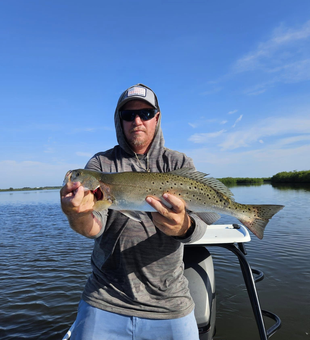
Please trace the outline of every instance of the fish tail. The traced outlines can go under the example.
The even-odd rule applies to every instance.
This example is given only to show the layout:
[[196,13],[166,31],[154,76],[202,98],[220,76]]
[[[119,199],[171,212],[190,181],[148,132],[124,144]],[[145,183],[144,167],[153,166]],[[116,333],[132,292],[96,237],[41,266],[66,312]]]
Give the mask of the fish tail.
[[264,231],[266,226],[271,218],[279,211],[285,207],[282,205],[251,205],[250,207],[254,214],[252,218],[239,218],[239,221],[254,233],[259,239],[263,238]]

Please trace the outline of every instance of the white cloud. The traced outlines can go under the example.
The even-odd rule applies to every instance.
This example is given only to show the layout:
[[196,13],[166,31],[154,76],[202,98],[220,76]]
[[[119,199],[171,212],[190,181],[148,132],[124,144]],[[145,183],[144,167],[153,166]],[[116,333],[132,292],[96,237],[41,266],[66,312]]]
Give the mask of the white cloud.
[[254,150],[248,150],[239,152],[228,150],[220,152],[211,148],[204,148],[189,150],[184,150],[188,155],[193,158],[196,168],[200,171],[207,173],[214,177],[268,177],[282,171],[305,170],[309,170],[309,162],[307,157],[304,156],[310,154],[310,144],[286,149],[281,149],[275,146],[262,148]]
[[204,143],[211,139],[218,137],[224,133],[225,131],[226,130],[221,130],[216,132],[210,133],[199,133],[192,135],[189,139],[189,141],[191,141],[195,143]]
[[239,111],[237,110],[231,110],[233,111],[229,111],[228,114],[233,114]]
[[282,25],[277,28],[274,32],[272,40],[275,44],[280,45],[286,44],[292,42],[303,39],[309,38],[310,36],[310,20],[309,20],[299,29],[297,29],[287,28]]
[[[231,71],[221,76],[215,81],[209,81],[210,90],[206,90],[204,94],[213,94],[223,89],[220,85],[242,73],[253,72],[254,76],[252,79],[259,79],[259,84],[251,86],[251,78],[247,78],[246,84],[249,87],[242,92],[249,96],[256,96],[265,93],[269,88],[274,86],[279,83],[293,83],[310,80],[310,64],[309,51],[310,29],[310,20],[297,27],[287,27],[283,24],[277,27],[264,41],[258,42],[254,48],[234,62],[231,67]],[[238,111],[233,110],[229,112],[230,115]]]
[[264,137],[279,136],[287,134],[305,134],[309,133],[310,129],[310,118],[298,117],[286,118],[282,118],[272,117],[263,120],[259,122],[257,122],[255,126],[249,127],[248,126],[233,132],[228,132],[222,136],[223,141],[218,145],[224,150],[231,150],[236,149],[242,147],[247,147],[263,138]]
[[[262,94],[266,92],[266,88],[260,89],[262,90],[256,90],[257,86],[255,86],[255,88],[248,89],[244,91],[245,94],[250,96],[254,96]],[[259,85],[260,88],[263,85]],[[267,87],[266,83],[264,86]]]
[[238,122],[240,122],[243,116],[244,115],[240,115],[235,122],[232,127],[233,128],[235,128]]
[[[282,60],[276,57],[284,50],[295,46],[295,44],[310,37],[310,21],[308,21],[301,27],[296,29],[292,28],[287,28],[282,25],[275,29],[271,37],[267,40],[258,44],[257,48],[250,52],[246,55],[238,60],[236,62],[233,67],[234,72],[238,73],[243,72],[250,71],[258,69],[262,69],[269,68],[270,61],[280,63],[283,65],[283,61],[285,56],[287,57],[291,54],[285,53],[281,53]],[[296,56],[296,52],[291,55]]]
[[306,142],[310,141],[310,136],[309,134],[307,135],[302,135],[290,137],[284,138],[279,139],[276,143],[277,147],[285,147],[285,146],[294,144],[299,143]]
[[[297,83],[302,81],[306,81],[310,80],[310,59],[303,59],[284,64],[284,63],[279,66],[269,68],[265,70],[265,76],[270,79],[250,87],[244,90],[243,93],[250,96],[254,96],[259,95],[265,93],[268,88],[274,87],[278,83],[287,83],[285,84],[293,83]],[[271,76],[271,78],[268,77]]]
[[216,119],[205,119],[203,116],[202,118],[194,122],[189,122],[188,124],[193,128],[197,128],[207,124],[216,122]]
[[[310,136],[309,134],[310,128],[310,118],[301,116],[297,117],[271,117],[255,122],[255,125],[251,126],[247,125],[237,130],[227,130],[223,129],[219,131],[206,133],[196,133],[189,138],[189,141],[199,144],[210,143],[215,147],[219,147],[223,150],[232,150],[244,147],[251,147],[257,143],[269,145],[271,143],[267,138],[277,138],[277,143],[281,143],[281,145],[290,144],[309,140]],[[242,119],[242,115],[240,115],[233,127]]]
[[308,80],[310,79],[310,59],[302,59],[304,60],[300,60],[290,63],[281,65],[270,70],[268,71],[271,73],[281,73],[274,80],[274,82],[279,81],[283,81],[287,83],[291,83],[303,81]]

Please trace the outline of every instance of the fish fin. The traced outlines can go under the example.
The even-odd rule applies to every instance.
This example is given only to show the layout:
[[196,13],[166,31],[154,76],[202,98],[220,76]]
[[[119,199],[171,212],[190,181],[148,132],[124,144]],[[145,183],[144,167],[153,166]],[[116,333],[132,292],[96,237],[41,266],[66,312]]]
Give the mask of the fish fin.
[[204,184],[210,187],[216,191],[224,195],[232,201],[234,201],[233,197],[233,193],[220,181],[215,178],[211,177],[205,177],[209,175],[191,168],[182,168],[170,172],[170,174],[180,176],[187,177],[187,178],[195,180]]
[[101,211],[107,209],[111,206],[112,202],[111,202],[107,200],[98,200],[94,205],[93,210],[96,211]]
[[218,214],[214,212],[206,212],[204,213],[195,213],[197,216],[207,224],[210,225],[214,223],[218,220],[219,220],[221,216]]
[[202,182],[206,185],[212,188],[216,191],[222,194],[228,198],[232,201],[235,201],[233,197],[233,194],[228,187],[227,187],[220,181],[215,178],[211,177],[206,177],[208,178],[204,178]]
[[177,169],[170,172],[170,174],[186,177],[200,181],[204,179],[208,174],[198,171],[192,168],[185,167],[183,168]]
[[266,226],[271,218],[279,211],[285,207],[282,205],[252,205],[251,207],[255,209],[257,217],[250,221],[249,220],[239,219],[239,221],[255,234],[259,239],[263,238],[264,231]]
[[120,210],[120,212],[129,218],[135,221],[140,222],[141,222],[141,218],[140,218],[138,213],[134,211],[126,210]]

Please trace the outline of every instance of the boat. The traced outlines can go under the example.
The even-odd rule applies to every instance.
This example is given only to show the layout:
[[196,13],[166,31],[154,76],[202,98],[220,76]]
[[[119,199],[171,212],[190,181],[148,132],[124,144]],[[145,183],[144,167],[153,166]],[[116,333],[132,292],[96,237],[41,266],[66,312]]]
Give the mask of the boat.
[[[185,245],[184,254],[185,275],[189,282],[189,288],[195,304],[195,316],[199,332],[199,340],[213,340],[216,332],[216,280],[214,270],[213,260],[208,248],[213,247],[221,247],[230,251],[236,255],[239,261],[240,267],[251,304],[260,340],[268,340],[281,326],[281,319],[275,314],[269,311],[261,309],[258,294],[256,288],[256,283],[264,279],[264,273],[256,269],[252,269],[246,258],[247,253],[245,249],[245,243],[250,242],[251,238],[247,229],[242,224],[224,224],[220,225],[209,225],[205,234],[200,240],[190,244]],[[62,340],[69,340],[75,325],[74,322],[65,335]],[[268,329],[265,328],[264,317],[273,319],[273,325]]]

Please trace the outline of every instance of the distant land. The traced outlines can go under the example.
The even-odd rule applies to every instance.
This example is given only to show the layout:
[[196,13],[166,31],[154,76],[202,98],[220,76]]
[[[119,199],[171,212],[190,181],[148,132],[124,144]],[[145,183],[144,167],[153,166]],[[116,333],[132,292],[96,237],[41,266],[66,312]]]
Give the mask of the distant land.
[[267,178],[233,178],[229,177],[223,178],[218,178],[224,184],[228,186],[237,185],[260,185],[265,183],[269,183],[273,184],[280,183],[294,184],[296,183],[300,184],[305,183],[310,183],[310,170],[306,171],[295,171],[288,172],[281,172],[271,177]]
[[43,187],[37,187],[31,188],[32,187],[15,188],[11,188],[13,187],[6,189],[0,189],[0,192],[15,191],[29,191],[46,190],[50,190],[61,189],[61,186],[47,186]]
[[[271,177],[265,178],[234,178],[232,177],[218,178],[222,183],[228,186],[239,185],[261,185],[265,183],[288,183],[292,184],[296,183],[300,184],[305,183],[310,183],[310,170],[300,171],[296,171],[285,172],[281,172]],[[48,190],[52,190],[61,189],[61,186],[47,186],[43,187],[39,187],[29,188],[31,187],[16,188],[0,189],[0,192],[15,191]]]

